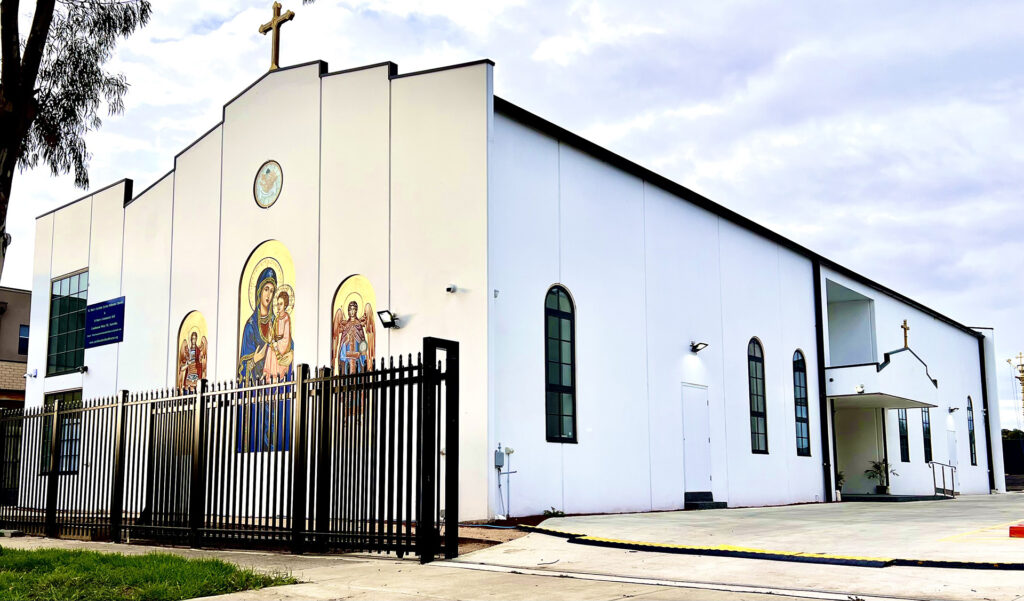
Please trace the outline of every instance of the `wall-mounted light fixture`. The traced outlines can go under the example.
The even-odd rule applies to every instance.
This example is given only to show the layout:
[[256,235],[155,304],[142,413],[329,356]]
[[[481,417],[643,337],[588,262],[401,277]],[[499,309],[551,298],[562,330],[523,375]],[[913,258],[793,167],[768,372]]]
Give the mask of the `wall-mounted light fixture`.
[[382,324],[384,328],[391,329],[399,329],[399,318],[389,310],[382,310],[377,312]]
[[951,407],[947,410],[951,414],[959,410],[961,408],[957,407]]
[[690,351],[694,353],[698,353],[704,349],[708,347],[708,343],[704,342],[699,342],[691,341],[690,346]]

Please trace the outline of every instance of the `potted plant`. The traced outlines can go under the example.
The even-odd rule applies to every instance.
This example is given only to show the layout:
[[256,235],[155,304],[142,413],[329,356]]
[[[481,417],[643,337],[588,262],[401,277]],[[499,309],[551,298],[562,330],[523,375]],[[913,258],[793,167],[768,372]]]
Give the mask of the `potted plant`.
[[887,460],[884,459],[870,462],[871,467],[863,472],[868,479],[878,480],[878,485],[876,485],[876,494],[889,494],[889,480],[890,476],[898,476],[898,473],[888,464]]
[[840,470],[836,472],[836,476],[835,483],[836,487],[835,494],[835,499],[837,502],[841,501],[842,489],[845,482],[845,476],[844,472]]

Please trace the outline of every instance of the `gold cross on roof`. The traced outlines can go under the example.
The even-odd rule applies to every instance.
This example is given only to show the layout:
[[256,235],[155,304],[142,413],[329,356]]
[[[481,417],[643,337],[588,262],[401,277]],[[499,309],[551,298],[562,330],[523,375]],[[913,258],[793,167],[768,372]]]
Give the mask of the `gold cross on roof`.
[[908,348],[908,334],[910,327],[906,319],[904,319],[901,328],[904,332],[904,348]]
[[280,41],[279,31],[281,26],[294,18],[294,12],[289,10],[282,15],[281,12],[282,5],[278,2],[274,2],[273,7],[273,18],[268,22],[260,26],[259,32],[264,35],[268,32],[272,31],[272,47],[270,71],[278,69]]

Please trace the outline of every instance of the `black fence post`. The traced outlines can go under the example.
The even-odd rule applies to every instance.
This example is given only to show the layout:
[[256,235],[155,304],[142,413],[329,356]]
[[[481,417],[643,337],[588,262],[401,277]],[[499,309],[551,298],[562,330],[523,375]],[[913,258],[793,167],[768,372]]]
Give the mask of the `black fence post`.
[[423,391],[419,433],[420,480],[421,486],[419,493],[419,508],[416,527],[417,539],[417,550],[421,564],[433,561],[436,548],[436,526],[434,522],[435,506],[437,491],[435,479],[435,471],[437,458],[435,420],[437,405],[436,395],[438,383],[436,360],[436,347],[424,339],[423,360],[422,367]]
[[45,536],[53,538],[58,537],[58,528],[56,516],[60,460],[59,456],[60,444],[60,422],[59,418],[60,402],[59,398],[55,398],[51,420],[50,452],[47,479],[47,488],[45,522]]
[[191,479],[189,493],[189,512],[190,546],[194,548],[200,547],[202,542],[202,529],[205,525],[205,452],[206,393],[207,380],[202,379],[197,382],[194,405],[194,411],[192,445]]
[[292,436],[291,445],[293,482],[292,483],[292,552],[298,554],[304,552],[307,514],[307,465],[308,461],[306,443],[306,417],[308,401],[307,381],[310,367],[306,364],[299,364],[294,384],[292,415]]
[[320,422],[319,427],[315,487],[316,491],[315,506],[315,529],[318,534],[318,543],[322,551],[327,545],[327,535],[330,524],[329,503],[332,486],[332,472],[330,464],[332,444],[331,439],[332,409],[332,372],[330,368],[322,368],[319,375],[322,380],[319,387],[319,395],[320,409],[319,416]]
[[121,542],[122,535],[125,463],[126,406],[128,396],[128,390],[122,390],[119,396],[115,415],[114,448],[114,461],[112,477],[111,497],[109,509],[110,513],[110,537],[113,542]]
[[459,342],[448,342],[446,352],[445,390],[446,394],[445,413],[446,422],[445,445],[445,557],[449,559],[457,557],[458,553],[459,490],[458,486],[460,461],[459,436],[459,391],[460,387],[459,362]]

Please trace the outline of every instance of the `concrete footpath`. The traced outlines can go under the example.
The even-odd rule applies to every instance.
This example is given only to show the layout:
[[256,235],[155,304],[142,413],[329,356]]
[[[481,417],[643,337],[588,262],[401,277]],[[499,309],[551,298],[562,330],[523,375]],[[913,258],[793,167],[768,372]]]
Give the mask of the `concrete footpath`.
[[625,581],[585,575],[570,577],[556,573],[522,574],[498,568],[470,569],[443,561],[421,566],[416,560],[400,560],[352,555],[338,556],[291,555],[255,552],[200,550],[21,537],[0,540],[1,545],[12,548],[57,548],[133,554],[152,552],[169,552],[188,557],[212,557],[265,572],[288,572],[300,580],[298,584],[203,598],[221,601],[269,601],[300,600],[321,601],[341,599],[458,600],[468,599],[505,600],[531,599],[569,600],[665,599],[726,601],[739,600],[768,601],[807,599],[833,599],[845,601],[845,597],[822,597],[812,593],[795,596],[771,594],[747,587],[681,587],[676,583]]

